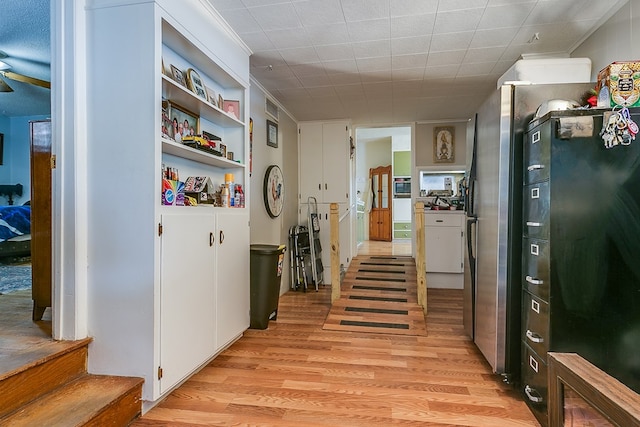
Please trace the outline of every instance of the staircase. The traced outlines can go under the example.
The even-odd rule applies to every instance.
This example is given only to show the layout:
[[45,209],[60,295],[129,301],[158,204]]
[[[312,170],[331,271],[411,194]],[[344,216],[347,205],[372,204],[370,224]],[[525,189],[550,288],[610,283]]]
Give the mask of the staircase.
[[50,341],[44,344],[36,343],[29,348],[18,350],[7,359],[0,358],[0,426],[125,426],[141,414],[141,396],[143,379],[136,378],[92,375],[87,373],[87,360],[88,348],[91,338],[77,341]]

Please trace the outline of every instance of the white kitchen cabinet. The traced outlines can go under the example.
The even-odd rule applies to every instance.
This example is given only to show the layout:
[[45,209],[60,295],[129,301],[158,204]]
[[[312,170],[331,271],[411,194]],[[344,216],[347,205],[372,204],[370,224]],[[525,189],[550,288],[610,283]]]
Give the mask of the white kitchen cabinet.
[[217,228],[216,239],[217,245],[216,268],[216,326],[217,348],[222,349],[239,337],[250,325],[250,287],[244,285],[250,282],[249,271],[250,254],[249,235],[249,214],[239,215],[229,209],[230,213],[222,211],[217,214]]
[[[144,377],[143,398],[147,405],[161,398],[189,374],[199,368],[248,327],[249,282],[247,270],[249,248],[248,225],[248,208],[162,206],[162,166],[177,168],[182,180],[190,176],[208,176],[215,187],[223,183],[226,172],[234,174],[234,183],[243,184],[246,204],[250,201],[248,168],[249,72],[249,50],[215,13],[198,2],[104,0],[87,4],[87,93],[91,93],[86,106],[87,127],[86,144],[86,159],[88,222],[87,268],[88,335],[94,338],[89,349],[89,372]],[[228,151],[234,152],[235,161],[181,144],[163,134],[162,106],[165,100],[198,118],[200,130],[219,136]],[[205,88],[225,99],[240,101],[239,116],[226,114],[213,98],[202,98],[171,77],[171,64],[181,70],[196,69]],[[221,230],[227,236],[221,247],[219,240]],[[119,70],[117,64],[126,64],[126,70]]]
[[160,363],[162,374],[160,380],[160,392],[164,393],[188,375],[193,369],[206,361],[216,351],[216,313],[214,277],[215,244],[214,240],[215,226],[215,217],[210,213],[187,216],[169,213],[162,215],[162,222],[160,277]]
[[425,214],[425,246],[426,268],[427,273],[464,273],[463,255],[464,239],[463,227],[464,223],[464,214],[461,212],[453,212],[445,211],[441,213],[427,211]]
[[315,197],[318,203],[349,203],[349,177],[350,123],[343,121],[337,122],[303,122],[299,124],[299,165],[300,199],[301,203],[306,203],[309,196]]

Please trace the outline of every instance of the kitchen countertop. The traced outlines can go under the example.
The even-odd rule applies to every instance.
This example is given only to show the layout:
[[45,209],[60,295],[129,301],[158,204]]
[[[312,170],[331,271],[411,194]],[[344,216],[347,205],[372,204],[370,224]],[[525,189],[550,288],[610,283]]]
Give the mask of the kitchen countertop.
[[425,208],[424,211],[425,214],[436,213],[456,214],[463,214],[466,212],[463,210],[449,210],[445,209],[437,210],[433,210],[429,208]]

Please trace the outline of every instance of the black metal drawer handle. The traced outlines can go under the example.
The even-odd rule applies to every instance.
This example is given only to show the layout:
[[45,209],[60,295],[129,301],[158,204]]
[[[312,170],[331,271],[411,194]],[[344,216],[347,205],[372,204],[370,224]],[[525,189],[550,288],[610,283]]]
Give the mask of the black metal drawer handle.
[[541,395],[534,389],[528,385],[526,385],[524,389],[526,395],[529,400],[535,403],[542,403],[543,399]]
[[537,334],[536,334],[530,330],[527,330],[526,333],[526,337],[530,340],[535,343],[543,343],[544,341],[544,339],[540,336]]
[[544,283],[544,281],[539,279],[536,279],[531,276],[528,276],[528,274],[525,278],[526,281],[531,284],[536,285],[540,285]]

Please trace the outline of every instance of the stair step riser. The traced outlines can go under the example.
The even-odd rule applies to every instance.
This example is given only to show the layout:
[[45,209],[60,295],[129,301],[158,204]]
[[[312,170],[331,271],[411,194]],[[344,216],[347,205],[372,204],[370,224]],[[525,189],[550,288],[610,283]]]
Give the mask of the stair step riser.
[[35,365],[0,381],[0,418],[12,412],[31,401],[86,373],[87,347],[83,346],[53,358],[43,363]]

